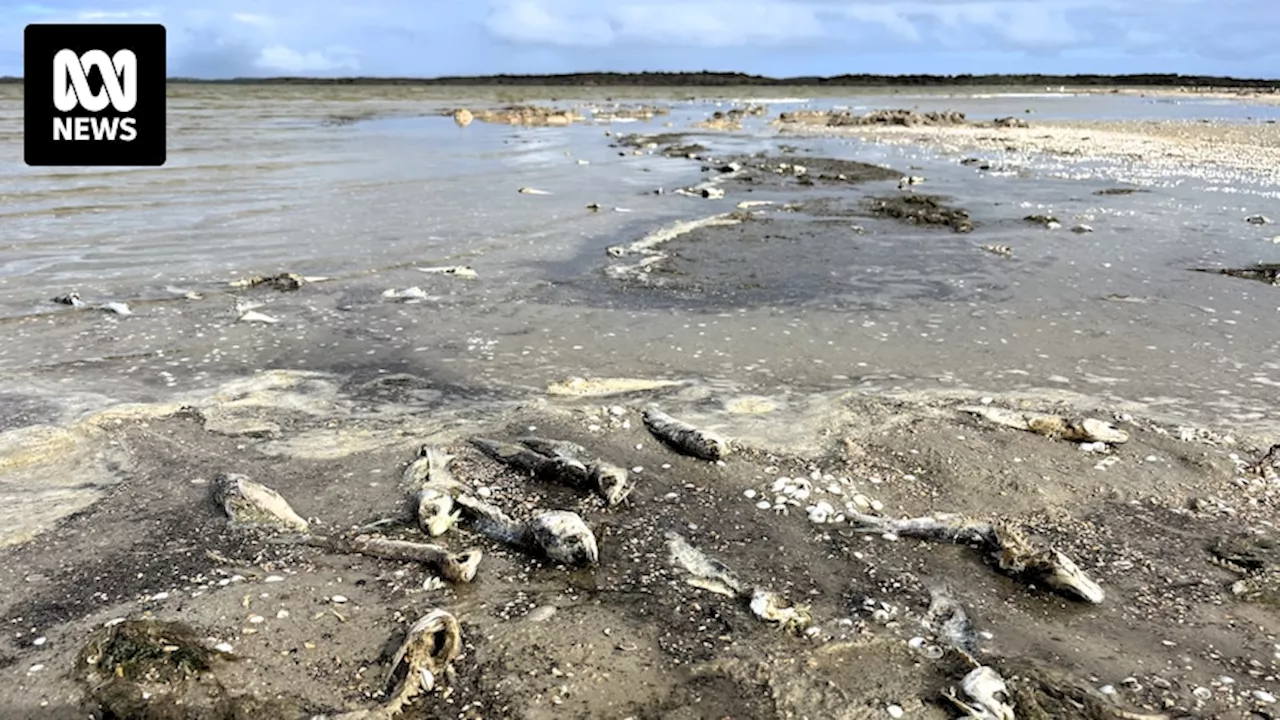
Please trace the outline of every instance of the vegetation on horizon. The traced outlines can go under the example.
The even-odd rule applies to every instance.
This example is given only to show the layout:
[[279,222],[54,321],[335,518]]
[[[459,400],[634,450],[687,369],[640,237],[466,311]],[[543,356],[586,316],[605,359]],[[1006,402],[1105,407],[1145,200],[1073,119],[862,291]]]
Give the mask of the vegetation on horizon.
[[[1280,90],[1280,79],[1258,79],[1174,74],[1058,75],[1024,74],[896,75],[850,74],[834,76],[805,76],[778,78],[740,73],[702,71],[698,72],[646,72],[636,73],[602,72],[538,75],[453,76],[426,78],[398,77],[279,77],[204,79],[171,77],[169,82],[194,84],[287,85],[411,85],[434,86],[606,86],[691,87],[744,86],[876,87],[891,86],[915,87],[984,86],[1160,87],[1237,88]],[[0,83],[22,82],[21,77],[2,77]]]

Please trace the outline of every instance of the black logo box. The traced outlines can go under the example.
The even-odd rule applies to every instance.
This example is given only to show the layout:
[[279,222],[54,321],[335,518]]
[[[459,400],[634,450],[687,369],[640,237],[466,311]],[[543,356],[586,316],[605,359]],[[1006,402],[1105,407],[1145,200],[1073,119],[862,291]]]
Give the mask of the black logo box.
[[[24,41],[24,160],[30,166],[162,166],[166,159],[166,30],[162,24],[33,24],[26,26]],[[56,54],[67,48],[80,56],[91,50],[100,50],[110,57],[127,48],[136,56],[137,100],[135,107],[127,113],[117,112],[109,102],[100,112],[89,112],[79,106],[64,114],[54,104],[54,59]],[[132,118],[136,136],[130,140],[116,139],[55,139],[55,121],[75,122],[74,118],[90,118],[89,122],[110,123],[114,119]],[[100,74],[89,67],[88,72],[91,89],[105,95]]]

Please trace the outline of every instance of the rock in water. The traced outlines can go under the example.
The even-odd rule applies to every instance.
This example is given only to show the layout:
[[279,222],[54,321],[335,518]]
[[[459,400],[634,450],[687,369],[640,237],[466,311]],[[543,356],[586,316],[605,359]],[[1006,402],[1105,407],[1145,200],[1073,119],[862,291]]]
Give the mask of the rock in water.
[[657,438],[678,452],[707,460],[716,461],[729,455],[730,447],[727,440],[713,433],[702,430],[670,416],[656,409],[647,409],[643,415],[643,421],[647,429]]
[[296,513],[282,496],[274,490],[251,480],[246,475],[234,473],[223,473],[218,476],[214,484],[214,498],[223,508],[232,524],[244,526],[261,526],[305,532],[309,531],[309,523]]

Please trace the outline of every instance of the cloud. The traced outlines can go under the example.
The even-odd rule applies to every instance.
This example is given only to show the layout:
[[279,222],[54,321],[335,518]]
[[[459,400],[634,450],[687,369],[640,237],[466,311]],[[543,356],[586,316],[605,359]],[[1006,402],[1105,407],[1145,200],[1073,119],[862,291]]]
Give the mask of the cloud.
[[22,26],[29,22],[163,22],[169,30],[170,71],[200,77],[281,73],[415,75],[566,72],[596,70],[731,70],[772,75],[1029,72],[1164,72],[1280,76],[1280,3],[1276,0],[900,0],[471,0],[467,2],[404,0],[128,0],[30,0],[8,4],[0,15],[0,74],[20,74]]
[[249,13],[233,13],[231,17],[234,21],[245,24],[263,27],[269,27],[274,25],[274,20],[267,16]]
[[331,74],[336,70],[359,70],[359,63],[352,57],[335,58],[318,51],[301,52],[281,45],[274,45],[262,49],[254,65],[270,74]]

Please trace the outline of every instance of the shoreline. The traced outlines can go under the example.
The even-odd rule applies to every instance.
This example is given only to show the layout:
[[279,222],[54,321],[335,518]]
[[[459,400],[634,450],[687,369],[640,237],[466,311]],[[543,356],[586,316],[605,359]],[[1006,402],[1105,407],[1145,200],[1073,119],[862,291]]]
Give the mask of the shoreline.
[[[1093,198],[1097,177],[1067,192],[1007,176],[979,189],[953,162],[918,151],[981,149],[995,163],[1046,152],[1082,164],[1107,155],[1156,173],[1205,164],[1239,173],[1276,158],[1275,126],[1035,122],[1026,128],[823,129],[905,149],[877,166],[816,145],[749,153],[735,134],[662,127],[659,122],[621,126],[586,166],[578,145],[561,162],[582,177],[607,161],[637,163],[629,193],[651,195],[660,163],[687,161],[703,182],[668,194],[691,219],[559,246],[567,261],[522,288],[494,268],[527,264],[530,254],[448,256],[475,265],[475,277],[418,272],[416,261],[333,282],[305,278],[290,288],[209,286],[128,317],[82,312],[60,329],[69,354],[90,336],[104,355],[138,337],[173,337],[176,317],[209,339],[95,363],[74,355],[21,371],[50,398],[95,372],[117,371],[157,401],[123,405],[77,393],[75,402],[107,402],[0,432],[0,490],[10,497],[0,549],[0,602],[13,627],[0,641],[0,715],[47,720],[107,711],[160,720],[183,708],[255,718],[384,719],[404,699],[404,718],[869,719],[951,720],[970,673],[984,668],[1006,684],[1021,719],[1095,720],[1120,710],[1145,717],[1249,720],[1272,710],[1280,690],[1280,559],[1273,547],[1280,478],[1265,452],[1280,435],[1268,413],[1243,418],[1273,385],[1237,390],[1264,375],[1155,352],[1210,344],[1200,355],[1265,359],[1266,341],[1244,337],[1265,286],[1227,278],[1208,312],[1180,301],[1125,304],[1151,277],[1190,284],[1181,253],[1125,257],[1126,265],[1159,259],[1157,274],[1107,277],[1075,259],[1165,212],[1181,195]],[[635,489],[614,504],[576,475],[514,469],[474,447],[476,437],[515,443],[531,434],[628,473]],[[595,186],[532,195],[550,176],[530,173],[498,186],[508,203],[536,217],[556,198],[579,227],[603,218]],[[528,525],[545,512],[576,513],[598,545],[597,562],[572,567],[543,554]],[[242,526],[220,489],[228,472],[262,484],[290,509]],[[461,482],[472,499],[439,536],[423,524],[421,473],[437,492]],[[458,642],[437,641],[407,674],[396,653],[422,618],[457,620]],[[895,522],[950,514],[999,529],[934,542]],[[1190,422],[1160,387],[1191,375],[1214,421]],[[1105,211],[1094,234],[1055,233],[1025,215]],[[525,529],[494,534],[473,515],[479,497]],[[654,276],[626,287],[608,276],[617,256]],[[679,442],[650,428],[653,407],[687,424]],[[441,551],[479,560],[473,578],[441,571]],[[1028,575],[1023,564],[1061,569],[1089,593],[1062,593],[1061,575]],[[694,458],[708,432],[727,440],[729,454]],[[1160,366],[1151,397],[1121,385]],[[927,390],[897,380],[913,367],[932,367]],[[229,378],[202,392],[180,392],[190,378]],[[988,546],[992,533],[1011,539],[1015,562]],[[239,323],[242,300],[273,323]],[[319,372],[283,368],[313,350]],[[43,316],[14,324],[54,338]],[[1013,257],[995,256],[981,244],[1007,240]],[[727,150],[690,149],[723,136]],[[839,388],[814,390],[817,372]],[[1233,214],[1222,227],[1254,229]],[[1228,328],[1188,323],[1227,317]],[[910,365],[929,352],[946,362]],[[876,215],[889,197],[899,214]],[[767,267],[744,263],[745,246]]]

